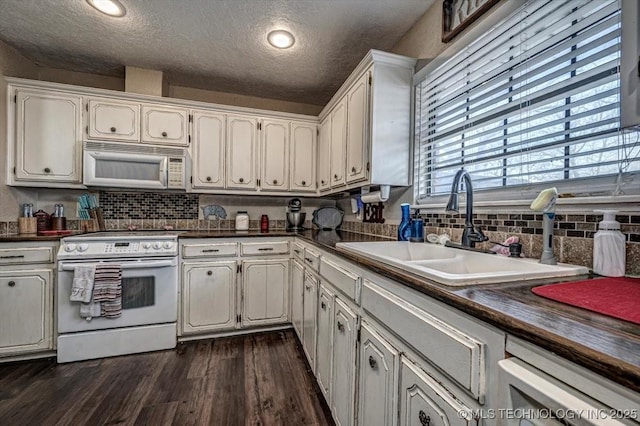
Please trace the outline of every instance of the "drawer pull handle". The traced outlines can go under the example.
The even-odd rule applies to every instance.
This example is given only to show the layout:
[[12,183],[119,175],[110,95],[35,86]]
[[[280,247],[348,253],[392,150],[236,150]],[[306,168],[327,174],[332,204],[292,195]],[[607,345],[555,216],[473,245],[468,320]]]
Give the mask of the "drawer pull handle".
[[205,249],[201,251],[203,252],[201,253],[207,253],[214,252],[212,253],[219,252],[219,249]]
[[10,255],[6,256],[0,256],[0,259],[20,259],[26,257],[23,255]]
[[207,270],[207,275],[210,276],[212,275],[212,271],[210,269],[208,272]]
[[116,132],[116,127],[111,127],[110,130],[113,134],[114,133]]
[[300,254],[301,253],[300,250],[294,249],[294,251],[296,254]]
[[326,310],[326,304],[325,302],[321,302],[321,308],[324,310]]
[[167,132],[162,132],[162,136],[165,137],[167,137]]
[[16,285],[15,281],[9,281],[8,284],[9,287],[15,287],[15,283]]
[[344,324],[342,324],[339,320],[337,323],[337,327],[340,332],[344,332]]
[[368,361],[371,368],[375,370],[376,368],[377,370],[377,362],[373,356],[369,356]]
[[305,261],[309,263],[313,263],[313,260],[309,258],[305,258]]
[[265,248],[258,248],[258,251],[272,251],[275,249],[272,247],[269,247]]
[[426,415],[426,413],[422,410],[420,410],[419,413],[419,420],[421,425],[424,426],[429,426],[430,424],[430,417]]

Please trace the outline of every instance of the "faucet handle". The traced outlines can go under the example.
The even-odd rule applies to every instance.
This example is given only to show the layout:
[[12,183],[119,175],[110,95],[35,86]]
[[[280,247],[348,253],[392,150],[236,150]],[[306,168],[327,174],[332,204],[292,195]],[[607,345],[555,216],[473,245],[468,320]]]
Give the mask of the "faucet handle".
[[473,230],[469,235],[469,239],[474,242],[482,242],[487,241],[490,239],[482,232],[482,228],[478,226],[478,227],[473,226]]

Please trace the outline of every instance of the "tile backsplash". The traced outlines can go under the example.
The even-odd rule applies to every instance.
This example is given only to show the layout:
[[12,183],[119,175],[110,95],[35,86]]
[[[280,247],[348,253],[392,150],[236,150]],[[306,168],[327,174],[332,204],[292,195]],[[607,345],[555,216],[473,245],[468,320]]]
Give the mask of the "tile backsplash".
[[171,193],[114,192],[101,191],[98,196],[105,220],[134,220],[157,219],[161,218],[165,220],[198,220],[199,194]]

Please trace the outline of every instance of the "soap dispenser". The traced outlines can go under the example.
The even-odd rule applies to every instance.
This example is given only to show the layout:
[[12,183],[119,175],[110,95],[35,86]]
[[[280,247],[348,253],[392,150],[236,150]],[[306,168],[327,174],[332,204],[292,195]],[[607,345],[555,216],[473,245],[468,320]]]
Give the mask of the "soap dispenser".
[[416,209],[412,218],[411,223],[411,232],[409,242],[425,242],[424,233],[424,222],[420,214],[419,209]]
[[620,277],[625,275],[626,252],[626,238],[620,231],[620,223],[615,220],[616,210],[595,210],[595,213],[599,213],[603,214],[603,220],[599,223],[598,230],[594,236],[593,263],[593,269],[594,273],[605,276],[616,277]]
[[409,241],[411,234],[411,226],[410,203],[402,203],[401,205],[402,217],[401,221],[398,227],[398,241]]

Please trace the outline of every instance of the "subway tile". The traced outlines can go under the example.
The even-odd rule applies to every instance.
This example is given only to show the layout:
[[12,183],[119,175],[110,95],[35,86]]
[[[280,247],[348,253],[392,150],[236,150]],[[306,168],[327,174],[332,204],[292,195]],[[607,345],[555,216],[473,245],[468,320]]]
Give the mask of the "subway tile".
[[630,218],[630,223],[635,224],[640,224],[640,216],[636,215],[631,215]]
[[575,223],[571,222],[559,222],[559,226],[558,224],[559,229],[575,229],[576,227]]
[[566,232],[566,236],[569,237],[575,237],[584,238],[585,236],[585,232],[581,230],[567,230]]

